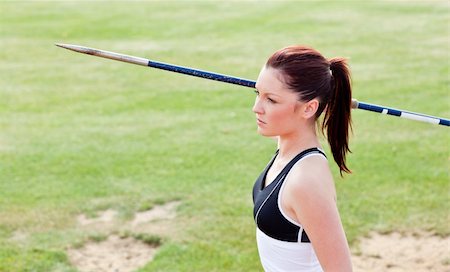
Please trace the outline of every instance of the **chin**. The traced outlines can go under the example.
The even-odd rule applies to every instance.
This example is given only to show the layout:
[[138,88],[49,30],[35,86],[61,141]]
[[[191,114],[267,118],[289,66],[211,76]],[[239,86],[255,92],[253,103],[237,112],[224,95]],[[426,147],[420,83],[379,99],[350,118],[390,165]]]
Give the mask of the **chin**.
[[267,137],[274,137],[279,135],[277,134],[268,132],[258,128],[257,132],[262,136]]

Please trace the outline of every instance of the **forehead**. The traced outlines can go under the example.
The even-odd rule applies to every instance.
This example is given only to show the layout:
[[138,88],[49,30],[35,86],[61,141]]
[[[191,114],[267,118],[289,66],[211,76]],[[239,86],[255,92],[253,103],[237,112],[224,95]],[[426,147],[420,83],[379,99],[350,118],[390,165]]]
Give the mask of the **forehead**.
[[272,68],[268,68],[264,66],[261,71],[256,82],[256,88],[261,92],[272,92],[276,93],[289,92],[289,90],[286,84],[284,83],[282,75],[279,70]]

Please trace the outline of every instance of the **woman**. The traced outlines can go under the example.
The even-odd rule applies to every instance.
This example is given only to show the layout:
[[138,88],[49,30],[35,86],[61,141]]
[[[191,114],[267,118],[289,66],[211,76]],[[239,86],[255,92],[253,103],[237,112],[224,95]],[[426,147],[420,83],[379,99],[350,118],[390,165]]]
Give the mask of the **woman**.
[[277,51],[270,57],[260,73],[256,85],[256,99],[253,109],[257,119],[258,131],[262,136],[278,137],[278,150],[257,180],[253,189],[254,215],[257,226],[257,241],[260,258],[265,271],[352,271],[350,252],[337,207],[334,181],[318,137],[319,116],[324,112],[321,128],[326,135],[335,161],[341,172],[351,173],[346,164],[346,155],[349,150],[348,143],[348,135],[351,128],[351,87],[349,70],[344,58],[325,59],[318,51],[306,46],[290,46]]

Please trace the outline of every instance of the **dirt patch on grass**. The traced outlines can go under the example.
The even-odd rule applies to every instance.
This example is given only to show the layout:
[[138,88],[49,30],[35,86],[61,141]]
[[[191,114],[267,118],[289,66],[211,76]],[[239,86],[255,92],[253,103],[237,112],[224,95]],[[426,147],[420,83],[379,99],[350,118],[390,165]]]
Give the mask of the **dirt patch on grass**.
[[[118,213],[113,210],[106,210],[100,213],[98,217],[90,218],[82,214],[77,217],[78,225],[84,229],[89,230],[95,230],[96,234],[87,242],[81,246],[68,249],[67,253],[71,264],[77,268],[80,272],[88,272],[117,271],[124,272],[133,271],[143,266],[152,260],[161,241],[160,236],[166,236],[175,224],[173,220],[176,216],[176,209],[181,202],[176,201],[155,206],[149,210],[136,213],[133,219],[127,222],[121,222],[116,218]],[[116,233],[124,233],[127,235],[116,235]]]
[[10,240],[16,242],[16,243],[20,243],[25,242],[28,238],[28,237],[27,233],[20,231],[15,231],[10,238]]
[[79,225],[84,226],[92,225],[94,224],[111,223],[117,215],[117,211],[110,209],[109,209],[100,213],[100,215],[96,217],[92,218],[89,217],[84,214],[82,214],[77,217],[77,221]]
[[175,208],[181,203],[179,202],[170,202],[163,205],[156,206],[149,210],[136,213],[134,217],[134,219],[131,223],[132,226],[137,226],[141,224],[160,220],[167,220],[174,219],[176,215]]
[[131,272],[151,261],[157,249],[142,242],[129,237],[123,238],[114,235],[109,237],[105,240],[100,242],[91,242],[86,244],[81,248],[68,250],[68,255],[71,262],[80,272],[91,272],[95,271],[102,272],[118,271],[123,272]]
[[421,232],[420,233],[408,234],[393,233],[385,235],[375,233],[371,233],[368,237],[360,239],[359,250],[353,257],[355,272],[371,271],[372,272],[385,271],[396,272],[423,271],[450,272],[450,237],[441,237],[429,233]]

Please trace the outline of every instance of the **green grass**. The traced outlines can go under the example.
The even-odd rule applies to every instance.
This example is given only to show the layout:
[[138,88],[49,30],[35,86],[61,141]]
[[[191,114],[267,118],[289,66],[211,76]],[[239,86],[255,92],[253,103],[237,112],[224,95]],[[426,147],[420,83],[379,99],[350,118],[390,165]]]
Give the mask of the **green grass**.
[[[139,271],[259,271],[260,267],[254,239],[254,225],[252,217],[251,188],[255,179],[274,152],[274,142],[257,136],[252,107],[254,94],[244,88],[77,54],[55,47],[54,42],[74,43],[252,79],[256,79],[261,66],[272,52],[286,45],[302,43],[317,47],[326,57],[348,56],[353,73],[354,97],[362,101],[440,116],[449,117],[449,5],[445,2],[331,2],[320,1],[298,2],[236,2],[0,2],[0,168],[0,271],[72,271],[65,252],[66,247],[76,245],[90,235],[77,228],[75,218],[80,213],[92,213],[109,208],[117,209],[125,217],[150,205],[176,199],[181,201],[176,224],[183,234],[166,238],[154,261]],[[447,128],[361,111],[353,111],[354,127],[349,164],[354,173],[341,181],[335,165],[333,170],[337,183],[340,211],[350,243],[372,230],[387,232],[392,231],[431,230],[443,235],[449,235],[449,133]],[[18,242],[11,238],[18,232],[26,234],[25,241]]]

